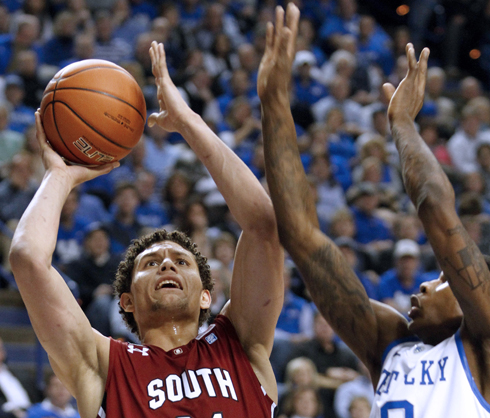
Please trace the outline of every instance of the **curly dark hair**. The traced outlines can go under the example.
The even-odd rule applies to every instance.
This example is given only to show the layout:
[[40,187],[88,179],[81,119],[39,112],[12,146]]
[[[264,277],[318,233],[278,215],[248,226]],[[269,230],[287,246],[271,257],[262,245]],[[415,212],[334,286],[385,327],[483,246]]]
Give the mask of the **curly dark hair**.
[[[126,252],[125,259],[119,264],[114,283],[114,287],[115,295],[119,298],[123,293],[130,292],[136,256],[157,242],[169,241],[175,242],[193,254],[197,263],[202,284],[204,289],[212,292],[214,285],[211,275],[210,268],[207,262],[207,258],[198,251],[197,246],[187,235],[180,231],[169,232],[164,229],[160,229],[132,241]],[[125,312],[119,304],[119,311],[127,324],[128,328],[140,338],[139,329],[132,312]],[[208,319],[210,313],[209,309],[201,309],[199,319],[199,327]]]

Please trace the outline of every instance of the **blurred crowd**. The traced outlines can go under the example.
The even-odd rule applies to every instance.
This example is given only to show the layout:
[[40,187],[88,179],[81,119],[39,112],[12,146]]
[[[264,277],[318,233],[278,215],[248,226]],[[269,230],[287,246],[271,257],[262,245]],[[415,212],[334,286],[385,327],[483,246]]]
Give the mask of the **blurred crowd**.
[[[301,156],[316,202],[321,228],[341,249],[371,298],[386,302],[406,316],[412,295],[421,283],[438,275],[438,267],[415,211],[405,193],[387,117],[387,103],[381,91],[385,80],[397,85],[408,71],[404,48],[410,40],[420,52],[422,46],[431,46],[425,103],[416,121],[421,135],[447,173],[455,189],[458,213],[469,233],[483,252],[490,253],[490,53],[490,0],[411,0],[408,14],[395,13],[395,2],[377,0],[360,5],[356,0],[294,0],[302,12],[290,96]],[[1,0],[0,9],[0,287],[16,289],[7,258],[12,232],[39,185],[44,172],[35,135],[34,112],[39,106],[46,84],[61,68],[76,61],[93,58],[111,60],[133,74],[144,94],[149,114],[159,109],[148,50],[153,39],[164,44],[170,73],[185,100],[240,157],[266,187],[259,102],[256,90],[257,70],[264,50],[266,22],[273,20],[275,5],[288,3],[271,0],[166,1],[150,0]],[[131,240],[158,227],[185,231],[208,259],[216,282],[211,311],[216,316],[228,298],[234,251],[240,231],[209,174],[179,135],[147,126],[142,139],[117,170],[78,187],[69,196],[63,208],[53,264],[62,274],[94,327],[104,334],[135,341],[121,321],[111,285],[117,265]],[[276,339],[271,359],[280,389],[279,411],[282,417],[368,418],[373,391],[365,370],[312,305],[294,264],[287,258],[284,276],[285,303],[277,326]]]

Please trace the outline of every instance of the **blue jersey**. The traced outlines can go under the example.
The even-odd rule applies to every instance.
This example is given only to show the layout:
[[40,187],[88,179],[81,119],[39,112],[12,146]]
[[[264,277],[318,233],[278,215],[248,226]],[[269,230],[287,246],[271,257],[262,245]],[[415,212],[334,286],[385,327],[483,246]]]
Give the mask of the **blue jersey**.
[[428,345],[415,341],[408,341],[391,345],[386,351],[387,355],[383,362],[383,368],[376,392],[370,418],[460,418],[464,417],[479,418],[490,418],[490,406],[479,392],[471,374],[459,332],[435,346]]

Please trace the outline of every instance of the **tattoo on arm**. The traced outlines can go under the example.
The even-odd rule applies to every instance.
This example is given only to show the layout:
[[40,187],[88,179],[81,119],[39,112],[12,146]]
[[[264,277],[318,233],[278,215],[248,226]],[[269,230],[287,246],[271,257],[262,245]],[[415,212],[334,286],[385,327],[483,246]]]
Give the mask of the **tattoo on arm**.
[[304,271],[304,277],[314,301],[320,311],[337,331],[349,327],[349,332],[353,335],[363,329],[362,319],[369,315],[375,315],[369,299],[362,285],[346,261],[341,259],[342,255],[335,252],[331,245],[324,245],[303,262],[302,271]]
[[448,230],[448,236],[459,235],[463,238],[466,246],[457,252],[458,257],[454,260],[451,260],[450,257],[445,257],[443,263],[449,266],[457,275],[471,290],[475,290],[483,284],[489,281],[489,277],[484,266],[485,262],[481,255],[479,250],[475,243],[471,240],[461,224],[456,227]]

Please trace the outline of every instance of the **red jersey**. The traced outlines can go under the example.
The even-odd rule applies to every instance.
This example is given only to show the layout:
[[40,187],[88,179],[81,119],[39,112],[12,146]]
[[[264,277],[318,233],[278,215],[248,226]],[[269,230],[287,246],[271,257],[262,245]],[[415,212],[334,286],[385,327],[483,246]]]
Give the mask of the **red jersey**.
[[99,412],[100,418],[148,418],[153,417],[180,418],[270,418],[274,416],[275,404],[265,392],[254,372],[232,324],[227,317],[219,315],[208,329],[186,345],[167,351],[155,346],[147,346],[110,340],[110,360],[103,404]]

